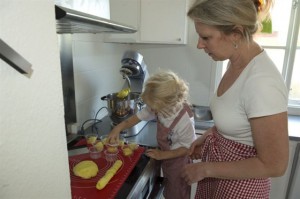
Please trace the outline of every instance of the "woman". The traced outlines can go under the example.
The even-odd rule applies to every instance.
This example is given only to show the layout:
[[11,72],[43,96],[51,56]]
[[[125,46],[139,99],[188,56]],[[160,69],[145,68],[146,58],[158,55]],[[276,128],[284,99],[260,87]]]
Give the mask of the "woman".
[[174,73],[170,71],[166,72],[160,72],[151,76],[145,84],[145,88],[141,96],[144,102],[147,106],[136,114],[116,126],[110,133],[108,138],[110,142],[115,142],[119,137],[120,132],[135,125],[142,120],[147,121],[157,119],[157,130],[156,135],[158,144],[161,149],[150,149],[146,151],[146,155],[157,160],[162,160],[162,169],[165,180],[164,197],[167,199],[190,199],[191,186],[186,183],[181,177],[181,173],[179,171],[187,164],[192,162],[188,155],[190,145],[196,138],[194,126],[194,119],[193,114],[187,103],[188,93],[189,89],[186,82],[180,78]]
[[213,128],[209,129],[189,147],[191,158],[203,160],[197,163],[186,165],[181,176],[190,184],[198,182],[195,198],[214,199],[269,198],[270,188],[270,177],[277,177],[283,175],[287,167],[288,156],[287,103],[288,93],[282,78],[276,67],[262,47],[253,40],[253,35],[259,28],[260,23],[268,13],[272,0],[259,1],[255,0],[197,0],[187,14],[194,22],[196,31],[199,36],[197,48],[202,49],[215,61],[229,60],[227,69],[210,104],[215,124]]

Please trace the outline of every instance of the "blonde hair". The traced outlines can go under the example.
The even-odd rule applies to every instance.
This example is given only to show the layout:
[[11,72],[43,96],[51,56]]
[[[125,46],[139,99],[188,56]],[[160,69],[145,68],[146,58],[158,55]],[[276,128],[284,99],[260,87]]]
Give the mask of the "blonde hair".
[[[261,29],[262,25],[261,26],[262,21],[268,18],[270,9],[273,4],[272,0],[196,0],[192,6],[189,10],[187,15],[194,21],[203,23],[207,25],[211,25],[217,27],[221,31],[228,35],[233,32],[237,32],[241,34],[248,42],[252,40],[254,33]],[[243,32],[240,32],[237,26],[243,27]]]
[[189,90],[188,83],[186,82],[173,72],[171,71],[163,71],[155,74],[149,77],[145,84],[144,89],[141,95],[142,100],[151,108],[158,112],[169,115],[175,108],[180,106],[184,103],[188,103],[188,96]]

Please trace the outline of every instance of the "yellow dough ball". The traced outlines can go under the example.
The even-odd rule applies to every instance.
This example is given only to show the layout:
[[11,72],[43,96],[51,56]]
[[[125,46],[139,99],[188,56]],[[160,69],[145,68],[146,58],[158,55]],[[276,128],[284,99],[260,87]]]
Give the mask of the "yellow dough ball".
[[87,144],[91,144],[91,145],[95,143],[97,139],[97,136],[90,136],[92,137],[88,137],[87,140]]
[[95,149],[96,147],[97,151],[102,151],[104,147],[104,144],[101,142],[97,142],[99,143],[95,144]]
[[73,171],[74,175],[80,177],[84,179],[88,179],[93,177],[96,176],[99,170],[97,164],[94,162],[89,160],[85,160],[80,162],[74,166]]
[[106,144],[107,140],[107,138],[103,138],[102,141],[104,145]]
[[133,150],[131,148],[127,147],[123,149],[123,153],[125,156],[129,156],[133,154]]
[[116,153],[118,150],[118,148],[116,147],[107,147],[107,151],[110,153]]
[[117,93],[117,97],[119,98],[123,98],[127,97],[130,92],[130,88],[126,88],[124,89],[123,89]]
[[124,141],[123,140],[119,140],[119,145],[122,149],[124,146]]
[[131,150],[136,150],[138,148],[138,144],[134,143],[129,143],[128,145]]

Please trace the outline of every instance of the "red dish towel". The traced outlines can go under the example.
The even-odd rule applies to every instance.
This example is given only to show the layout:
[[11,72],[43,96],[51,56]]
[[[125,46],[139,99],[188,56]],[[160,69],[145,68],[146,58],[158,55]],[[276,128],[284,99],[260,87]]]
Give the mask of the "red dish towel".
[[[86,199],[97,199],[101,198],[110,199],[114,198],[121,187],[137,163],[143,153],[145,149],[142,147],[140,147],[136,150],[135,150],[133,155],[129,157],[124,156],[120,148],[120,150],[118,155],[118,159],[122,160],[123,164],[104,189],[100,190],[96,189],[96,185],[98,181],[113,164],[115,162],[107,162],[103,152],[101,158],[95,160],[90,158],[89,154],[82,154],[74,156],[69,156],[69,164],[71,180],[72,199],[79,199],[77,198]],[[75,165],[84,160],[93,160],[98,166],[99,170],[98,175],[90,179],[83,179],[74,175],[73,172],[73,168]]]

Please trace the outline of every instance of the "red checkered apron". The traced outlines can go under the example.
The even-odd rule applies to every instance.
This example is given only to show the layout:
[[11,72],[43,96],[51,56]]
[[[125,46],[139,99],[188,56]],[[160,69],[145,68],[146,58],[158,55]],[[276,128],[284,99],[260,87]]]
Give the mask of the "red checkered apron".
[[[270,190],[270,178],[262,179],[255,179],[235,180],[212,178],[206,178],[198,182],[196,194],[194,199],[268,199]],[[214,126],[212,135],[208,135],[205,141],[201,152],[203,162],[212,162],[233,161],[237,161],[253,157],[255,157],[257,153],[255,148],[251,146],[240,143],[227,139],[217,132],[216,128]]]

